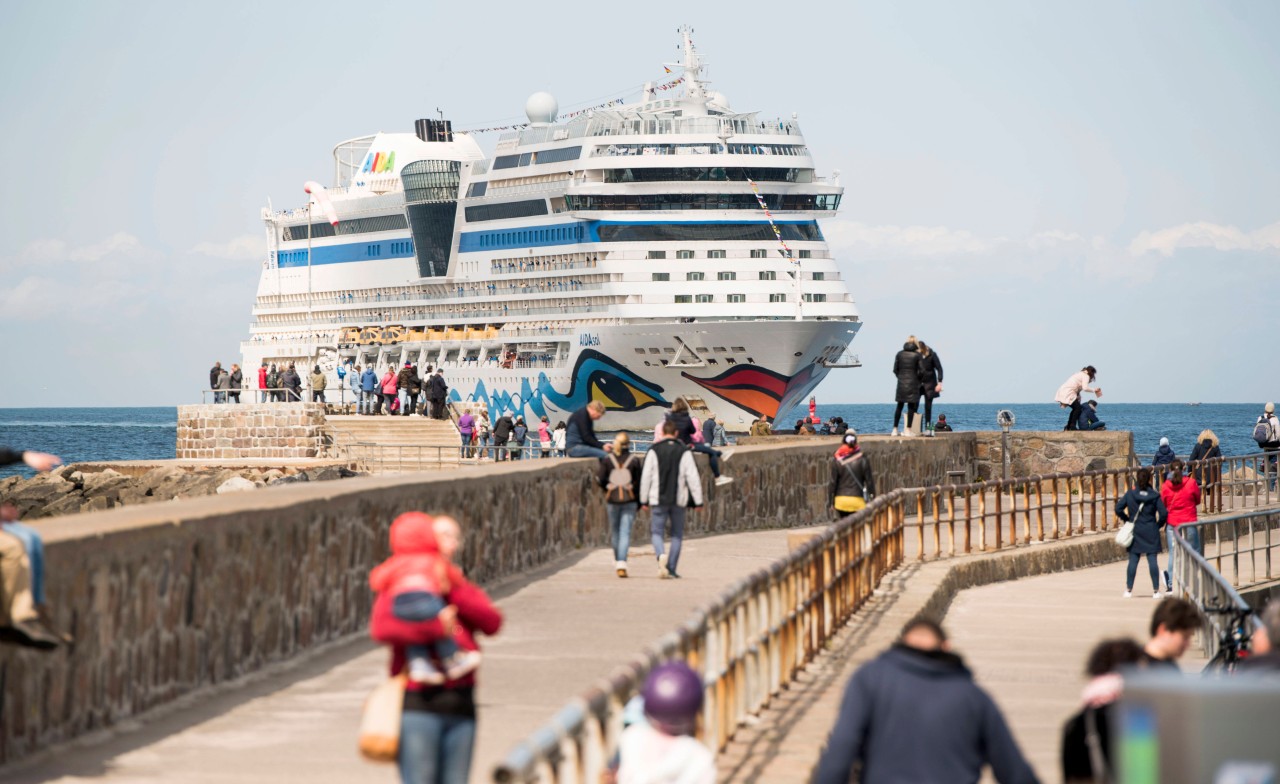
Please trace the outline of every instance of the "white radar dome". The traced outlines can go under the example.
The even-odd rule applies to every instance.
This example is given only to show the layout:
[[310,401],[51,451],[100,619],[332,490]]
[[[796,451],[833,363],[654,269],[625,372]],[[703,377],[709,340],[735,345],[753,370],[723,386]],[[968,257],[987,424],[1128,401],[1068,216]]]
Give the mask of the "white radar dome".
[[555,121],[558,111],[558,103],[554,96],[546,92],[536,92],[527,99],[525,110],[530,123],[537,124],[548,124]]
[[709,103],[725,110],[730,110],[730,104],[728,99],[722,92],[713,92],[709,99]]

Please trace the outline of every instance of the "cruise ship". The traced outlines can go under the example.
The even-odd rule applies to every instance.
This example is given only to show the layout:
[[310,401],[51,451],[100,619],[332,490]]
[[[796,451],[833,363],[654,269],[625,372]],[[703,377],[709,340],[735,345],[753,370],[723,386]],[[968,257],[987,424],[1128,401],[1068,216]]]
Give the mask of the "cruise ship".
[[683,62],[671,64],[672,81],[646,83],[637,101],[612,103],[558,121],[558,101],[546,92],[532,95],[525,106],[528,122],[501,134],[490,157],[471,134],[442,119],[418,119],[414,133],[379,133],[335,145],[333,186],[308,183],[305,207],[284,211],[262,210],[269,244],[253,311],[250,339],[242,343],[244,367],[290,362],[320,366],[336,391],[340,366],[443,368],[452,401],[555,422],[594,399],[605,403],[607,429],[651,429],[674,400],[684,396],[697,412],[713,411],[728,431],[741,432],[762,415],[773,418],[805,400],[831,369],[858,365],[847,349],[861,325],[852,296],[825,241],[818,221],[836,213],[843,192],[837,177],[819,177],[795,116],[775,120],[732,109],[726,95],[712,90],[689,28],[680,29]]

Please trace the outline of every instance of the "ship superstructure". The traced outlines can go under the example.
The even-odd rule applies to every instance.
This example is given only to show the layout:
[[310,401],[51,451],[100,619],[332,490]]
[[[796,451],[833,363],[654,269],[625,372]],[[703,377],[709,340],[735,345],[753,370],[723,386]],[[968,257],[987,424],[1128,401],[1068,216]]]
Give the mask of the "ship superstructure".
[[710,90],[688,29],[683,29],[682,95],[648,84],[639,101],[581,113],[560,123],[554,97],[535,93],[525,106],[529,124],[500,136],[492,157],[446,120],[418,120],[415,133],[381,133],[335,146],[335,187],[314,192],[306,207],[285,212],[263,211],[269,242],[249,339],[241,345],[247,369],[265,362],[320,365],[335,387],[339,365],[443,367],[453,401],[481,401],[490,409],[559,420],[594,398],[609,408],[608,429],[650,428],[670,402],[683,395],[698,409],[712,409],[728,430],[744,431],[755,418],[784,412],[807,396],[831,368],[852,364],[846,352],[861,322],[818,224],[839,207],[842,189],[835,178],[820,178],[795,118],[769,119],[732,110],[726,96]]

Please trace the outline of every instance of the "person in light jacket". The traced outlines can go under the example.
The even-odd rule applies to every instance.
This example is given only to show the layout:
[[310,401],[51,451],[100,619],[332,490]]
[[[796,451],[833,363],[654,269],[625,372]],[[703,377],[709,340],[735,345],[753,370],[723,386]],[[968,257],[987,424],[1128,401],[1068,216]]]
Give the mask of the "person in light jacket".
[[[651,534],[661,579],[680,578],[677,569],[682,543],[687,508],[701,506],[703,502],[702,487],[692,452],[676,438],[677,425],[669,419],[662,424],[663,439],[655,444],[646,454],[641,479],[640,499],[643,506],[651,508]],[[671,527],[671,538],[669,551],[664,552],[664,533],[669,520]]]
[[1091,393],[1098,397],[1102,397],[1102,390],[1098,388],[1092,388],[1088,385],[1095,383],[1097,370],[1094,366],[1088,365],[1068,378],[1059,389],[1055,396],[1055,401],[1062,407],[1071,409],[1064,431],[1077,430],[1082,408],[1081,394]]
[[360,404],[362,383],[361,366],[355,365],[346,375],[348,387],[353,396],[352,408],[353,413],[357,410]]
[[313,369],[310,379],[312,394],[312,402],[326,402],[325,395],[325,391],[327,384],[327,380],[321,369],[317,364]]
[[397,375],[393,366],[389,366],[381,379],[380,386],[381,396],[375,409],[375,414],[380,414],[382,404],[385,403],[388,415],[393,415],[392,402],[396,400],[398,391]]

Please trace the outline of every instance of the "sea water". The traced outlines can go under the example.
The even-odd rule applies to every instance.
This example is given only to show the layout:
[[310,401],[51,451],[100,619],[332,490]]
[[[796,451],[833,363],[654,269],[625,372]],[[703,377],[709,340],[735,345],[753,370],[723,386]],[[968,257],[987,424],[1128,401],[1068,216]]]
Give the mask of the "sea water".
[[[177,414],[174,407],[145,408],[0,408],[0,444],[15,449],[30,449],[58,454],[65,462],[173,459],[175,452]],[[1171,404],[1105,404],[1099,405],[1099,415],[1110,430],[1132,430],[1135,450],[1140,456],[1154,453],[1162,436],[1168,437],[1175,452],[1185,457],[1190,451],[1198,434],[1206,428],[1216,432],[1225,455],[1240,455],[1258,451],[1251,437],[1254,422],[1262,410],[1259,404],[1206,404],[1198,406]],[[1068,412],[1054,404],[944,404],[940,398],[934,408],[934,416],[945,413],[954,430],[996,430],[995,413],[1002,408],[1015,412],[1015,430],[1062,430]],[[816,413],[825,420],[839,415],[860,433],[885,434],[892,428],[893,405],[820,404]],[[779,417],[777,430],[782,433],[808,410],[806,406]],[[20,465],[0,468],[0,478],[16,472],[28,475],[32,472]],[[602,433],[609,431],[607,413],[599,428]],[[661,415],[655,410],[655,423]]]

